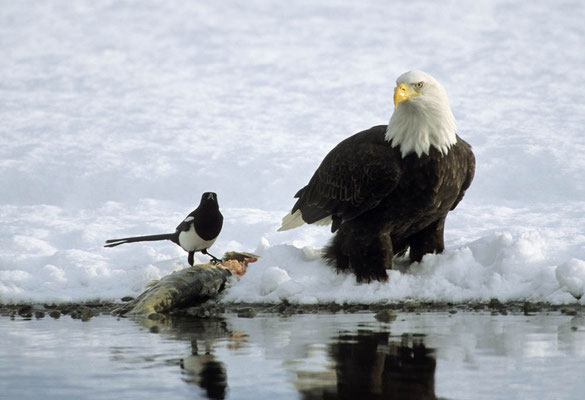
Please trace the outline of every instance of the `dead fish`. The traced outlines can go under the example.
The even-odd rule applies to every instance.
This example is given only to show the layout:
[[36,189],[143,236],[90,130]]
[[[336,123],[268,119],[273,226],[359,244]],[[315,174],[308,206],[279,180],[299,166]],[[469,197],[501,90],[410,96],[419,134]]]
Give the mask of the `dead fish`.
[[200,304],[216,296],[224,289],[226,281],[232,274],[241,275],[245,273],[248,263],[257,261],[258,256],[250,253],[238,252],[227,252],[219,264],[198,264],[172,273],[159,280],[150,283],[145,291],[136,298],[113,312],[118,315],[130,314],[147,316],[154,313],[166,313],[174,309]]

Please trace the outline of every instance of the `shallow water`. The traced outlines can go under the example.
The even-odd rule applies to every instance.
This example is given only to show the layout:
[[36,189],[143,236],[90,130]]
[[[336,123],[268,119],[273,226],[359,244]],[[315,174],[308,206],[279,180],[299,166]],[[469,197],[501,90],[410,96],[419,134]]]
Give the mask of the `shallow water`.
[[[317,399],[321,398],[464,399],[581,399],[585,390],[585,319],[580,316],[570,316],[554,313],[529,316],[460,312],[455,314],[443,313],[399,313],[397,319],[389,324],[376,321],[372,313],[344,314],[304,314],[285,317],[263,313],[251,319],[227,313],[222,320],[182,320],[163,324],[102,316],[83,322],[64,316],[58,320],[47,318],[36,320],[0,318],[0,399],[143,399],[148,398],[181,399]],[[158,325],[158,332],[151,332],[152,325]]]

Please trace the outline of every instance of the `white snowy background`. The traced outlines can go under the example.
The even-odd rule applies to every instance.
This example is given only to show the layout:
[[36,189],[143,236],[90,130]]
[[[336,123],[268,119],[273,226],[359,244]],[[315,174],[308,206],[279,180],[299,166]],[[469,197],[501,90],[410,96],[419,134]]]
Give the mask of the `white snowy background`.
[[[371,302],[412,298],[430,300],[524,300],[570,303],[585,290],[585,5],[582,1],[338,1],[98,1],[0,1],[0,303],[108,299],[138,294],[147,282],[187,266],[185,252],[169,242],[126,245],[111,249],[102,247],[106,238],[169,232],[197,205],[203,191],[217,191],[225,222],[222,234],[210,252],[218,256],[229,250],[256,251],[263,257],[227,292],[226,301]],[[357,131],[388,122],[393,109],[392,93],[396,77],[409,69],[424,69],[442,82],[448,92],[460,135],[473,145],[477,160],[476,177],[466,197],[447,220],[445,253],[427,256],[409,269],[399,261],[388,282],[358,285],[352,275],[337,275],[319,260],[318,251],[330,238],[329,229],[307,226],[284,233],[275,232],[283,215],[292,207],[294,193],[306,183],[327,152],[338,142]]]

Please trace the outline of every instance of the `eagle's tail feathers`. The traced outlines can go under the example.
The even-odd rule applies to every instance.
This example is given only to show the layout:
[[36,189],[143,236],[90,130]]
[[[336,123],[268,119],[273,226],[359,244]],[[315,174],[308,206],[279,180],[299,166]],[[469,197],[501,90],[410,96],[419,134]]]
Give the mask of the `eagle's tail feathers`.
[[[303,218],[302,214],[300,210],[297,210],[288,214],[282,219],[282,224],[278,231],[284,231],[296,228],[301,226],[307,222]],[[332,222],[332,216],[328,216],[323,218],[309,224],[320,226],[330,225]]]
[[293,213],[288,213],[282,220],[282,224],[278,231],[284,231],[296,228],[302,226],[305,222],[302,217],[302,214],[300,210],[297,210]]

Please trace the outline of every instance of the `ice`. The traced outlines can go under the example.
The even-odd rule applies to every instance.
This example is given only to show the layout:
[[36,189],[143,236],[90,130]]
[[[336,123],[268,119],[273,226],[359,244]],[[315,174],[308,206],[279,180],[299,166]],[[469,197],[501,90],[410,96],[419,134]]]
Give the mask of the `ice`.
[[[579,1],[514,3],[507,0],[466,2],[303,1],[283,4],[265,0],[213,3],[148,0],[140,3],[102,2],[3,2],[0,13],[0,187],[0,303],[111,299],[139,293],[149,281],[187,266],[186,254],[171,242],[145,243],[103,248],[106,238],[170,232],[197,206],[202,192],[216,191],[224,218],[224,229],[210,252],[216,256],[231,250],[259,252],[261,257],[239,281],[234,280],[225,300],[271,302],[383,302],[410,298],[451,301],[474,299],[526,300],[571,303],[583,293],[585,249],[585,110],[585,53],[583,49],[585,4]],[[282,218],[293,207],[293,195],[306,183],[327,152],[348,135],[390,120],[394,79],[410,69],[422,69],[436,77],[446,87],[461,136],[472,144],[477,158],[476,178],[462,203],[447,217],[445,252],[408,267],[405,260],[398,259],[386,283],[357,284],[352,275],[339,275],[321,261],[318,253],[331,237],[327,228],[306,226],[286,232],[276,232]],[[209,258],[198,253],[195,262],[206,262]]]

